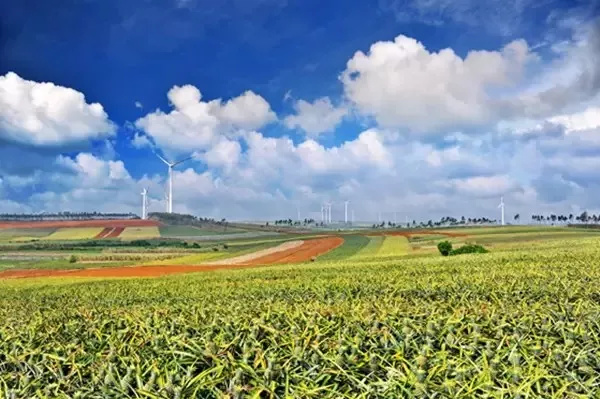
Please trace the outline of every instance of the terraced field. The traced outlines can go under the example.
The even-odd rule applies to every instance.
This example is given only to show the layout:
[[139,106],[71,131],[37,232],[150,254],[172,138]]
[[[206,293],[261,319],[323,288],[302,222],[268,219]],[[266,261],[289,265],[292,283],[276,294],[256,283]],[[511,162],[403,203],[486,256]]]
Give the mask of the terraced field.
[[362,248],[358,252],[351,256],[352,259],[357,258],[366,258],[376,256],[379,250],[383,243],[385,236],[380,235],[378,236],[368,236],[368,243]]
[[10,228],[5,229],[0,229],[0,241],[14,241],[19,242],[32,240],[41,238],[50,235],[57,229],[53,228],[44,228],[28,229]]
[[361,235],[343,235],[344,242],[341,246],[319,257],[319,261],[338,260],[346,259],[355,255],[365,248],[371,240],[367,236]]

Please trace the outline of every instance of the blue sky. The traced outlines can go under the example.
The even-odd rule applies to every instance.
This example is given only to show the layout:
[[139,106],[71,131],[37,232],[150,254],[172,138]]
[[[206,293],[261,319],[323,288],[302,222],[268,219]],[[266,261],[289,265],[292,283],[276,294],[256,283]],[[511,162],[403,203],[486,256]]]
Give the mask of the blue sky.
[[598,1],[559,1],[391,0],[344,2],[260,0],[210,2],[202,0],[124,1],[25,1],[0,4],[0,212],[79,210],[138,211],[142,187],[150,187],[153,210],[164,210],[165,168],[152,154],[155,150],[175,159],[194,152],[196,159],[180,167],[175,176],[175,210],[205,216],[248,219],[292,216],[298,208],[305,216],[315,216],[322,201],[334,201],[340,217],[342,200],[350,200],[359,219],[374,219],[379,211],[417,219],[447,215],[493,216],[501,194],[512,213],[599,210],[593,199],[599,191],[595,169],[600,163],[600,102],[597,94],[600,88]]

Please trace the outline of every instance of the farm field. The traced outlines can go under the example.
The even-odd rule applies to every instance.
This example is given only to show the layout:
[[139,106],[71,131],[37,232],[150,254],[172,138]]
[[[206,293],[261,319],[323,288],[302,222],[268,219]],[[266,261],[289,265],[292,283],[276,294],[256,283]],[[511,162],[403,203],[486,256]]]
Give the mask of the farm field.
[[92,239],[104,230],[100,227],[76,227],[74,228],[61,228],[57,230],[49,235],[42,238],[44,240],[77,240]]
[[160,237],[159,227],[152,226],[150,227],[127,227],[120,233],[119,238],[122,240],[131,240],[144,239],[155,238]]
[[160,226],[159,229],[161,237],[171,238],[184,237],[209,236],[212,235],[223,235],[244,232],[244,230],[231,227],[223,228],[219,228],[213,227],[209,228],[205,228],[188,225],[173,225],[169,226]]
[[[344,397],[561,398],[598,397],[600,386],[596,371],[600,366],[596,350],[600,343],[598,284],[600,280],[600,236],[596,231],[564,230],[493,232],[482,229],[461,237],[445,237],[443,229],[432,235],[437,239],[422,241],[406,234],[350,235],[309,238],[276,252],[260,252],[299,239],[297,234],[282,240],[242,240],[233,245],[215,242],[194,247],[168,247],[26,251],[12,252],[13,262],[31,262],[42,256],[57,269],[74,269],[56,256],[77,253],[79,270],[49,270],[56,278],[47,279],[48,270],[29,269],[29,279],[8,279],[0,271],[0,338],[0,353],[7,353],[0,363],[0,393],[12,397],[242,397],[337,398]],[[442,257],[432,251],[442,238],[456,243],[486,241],[491,253]],[[163,276],[158,278],[113,279],[117,277]],[[235,257],[255,253],[240,264]]]

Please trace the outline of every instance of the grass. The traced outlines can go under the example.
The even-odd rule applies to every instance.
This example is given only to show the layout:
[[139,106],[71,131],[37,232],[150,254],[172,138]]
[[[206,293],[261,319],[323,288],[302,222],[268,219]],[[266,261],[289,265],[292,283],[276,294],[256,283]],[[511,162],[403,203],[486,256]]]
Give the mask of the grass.
[[125,228],[123,232],[118,236],[122,240],[126,240],[147,239],[160,237],[159,227],[129,227]]
[[91,228],[61,228],[57,230],[51,234],[43,238],[43,240],[55,240],[53,241],[61,240],[65,241],[72,240],[77,240],[92,239],[104,229],[100,227],[93,227]]

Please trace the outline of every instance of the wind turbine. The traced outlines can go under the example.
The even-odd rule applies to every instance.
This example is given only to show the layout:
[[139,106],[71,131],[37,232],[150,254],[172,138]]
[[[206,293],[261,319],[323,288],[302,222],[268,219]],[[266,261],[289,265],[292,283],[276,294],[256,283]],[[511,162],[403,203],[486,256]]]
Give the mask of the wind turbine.
[[148,206],[147,195],[148,191],[147,188],[144,188],[141,193],[142,199],[142,219],[146,219],[147,217],[147,204]]
[[501,225],[504,226],[505,224],[505,205],[503,199],[503,197],[501,197],[501,200],[499,205],[498,206],[501,210]]
[[192,156],[188,157],[175,162],[170,162],[158,154],[156,154],[158,158],[162,160],[168,167],[169,187],[167,198],[167,213],[172,213],[173,209],[173,168],[178,165],[194,157]]
[[348,205],[350,201],[346,201],[344,202],[345,206],[345,224],[348,224]]
[[333,203],[329,202],[325,204],[326,206],[326,211],[327,223],[331,224],[332,220],[331,216],[332,204]]

